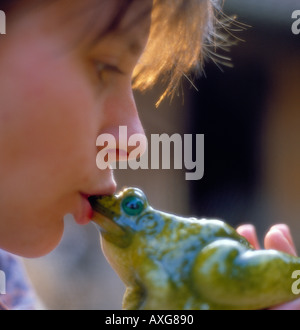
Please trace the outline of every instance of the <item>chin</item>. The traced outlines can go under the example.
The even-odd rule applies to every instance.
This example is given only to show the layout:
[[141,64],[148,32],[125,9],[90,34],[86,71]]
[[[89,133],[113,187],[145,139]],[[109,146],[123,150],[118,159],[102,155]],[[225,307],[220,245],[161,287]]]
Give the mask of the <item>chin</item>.
[[20,246],[10,250],[8,248],[8,251],[14,254],[27,258],[36,258],[41,257],[46,255],[55,249],[59,244],[61,240],[63,234],[64,228],[63,221],[62,225],[54,230],[47,232],[43,235],[38,235],[34,238],[25,242]]

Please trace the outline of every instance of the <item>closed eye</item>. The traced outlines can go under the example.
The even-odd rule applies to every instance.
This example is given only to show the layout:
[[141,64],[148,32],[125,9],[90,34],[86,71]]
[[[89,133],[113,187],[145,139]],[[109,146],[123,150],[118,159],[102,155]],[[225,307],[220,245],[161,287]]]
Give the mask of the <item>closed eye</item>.
[[101,74],[102,73],[106,71],[113,72],[120,74],[124,74],[118,67],[110,64],[102,63],[104,62],[97,62],[99,61],[95,62],[95,66],[97,73]]
[[94,63],[94,69],[99,82],[104,83],[108,83],[112,79],[116,78],[114,77],[120,75],[124,75],[126,74],[117,67],[117,66],[105,63],[106,62],[97,61],[95,62]]

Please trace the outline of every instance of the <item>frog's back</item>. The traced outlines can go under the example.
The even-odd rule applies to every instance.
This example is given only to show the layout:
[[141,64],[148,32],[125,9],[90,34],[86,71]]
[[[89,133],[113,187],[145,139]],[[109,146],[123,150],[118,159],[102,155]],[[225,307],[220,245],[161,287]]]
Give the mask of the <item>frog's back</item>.
[[232,239],[239,242],[248,247],[249,243],[237,234],[235,230],[222,221],[192,218],[185,218],[167,214],[161,214],[165,219],[165,224],[160,233],[148,239],[146,245],[141,249],[134,249],[143,253],[143,258],[138,258],[134,268],[137,270],[138,277],[142,282],[143,289],[147,294],[142,293],[139,308],[144,309],[174,309],[178,310],[195,309],[217,309],[217,306],[211,304],[195,293],[194,286],[191,275],[195,260],[203,248],[216,240],[226,238]]
[[[133,244],[132,249],[134,252],[134,267],[138,276],[142,281],[148,292],[160,296],[160,299],[153,299],[156,301],[163,301],[165,297],[174,292],[175,287],[178,296],[175,301],[182,297],[186,297],[190,289],[190,274],[196,257],[203,248],[212,242],[224,238],[229,238],[239,242],[248,247],[249,243],[242,237],[231,227],[222,221],[218,220],[212,220],[180,217],[162,212],[156,213],[151,213],[152,221],[156,216],[163,220],[163,226],[160,221],[159,229],[154,230],[154,225],[147,235],[137,236]],[[153,289],[160,283],[158,290]],[[168,298],[169,301],[174,301]]]
[[247,247],[251,247],[250,246],[249,242],[243,237],[237,233],[235,229],[223,221],[215,219],[207,219],[203,218],[199,219],[194,217],[188,218],[177,216],[171,214],[165,213],[160,212],[160,216],[164,217],[165,221],[165,226],[162,235],[167,236],[169,243],[174,242],[177,244],[181,241],[189,240],[192,241],[197,241],[200,248],[218,239],[229,238],[238,241]]

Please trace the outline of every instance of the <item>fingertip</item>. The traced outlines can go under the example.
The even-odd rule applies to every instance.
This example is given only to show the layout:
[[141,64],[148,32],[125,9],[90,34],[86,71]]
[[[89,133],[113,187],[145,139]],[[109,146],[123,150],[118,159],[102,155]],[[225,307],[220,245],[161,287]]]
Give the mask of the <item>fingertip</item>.
[[255,229],[253,225],[249,224],[244,224],[242,225],[241,225],[236,229],[239,234],[247,238],[248,235],[252,235],[252,234]]
[[279,230],[277,226],[273,226],[268,232],[265,237],[264,242],[265,248],[268,249],[275,249],[295,256],[297,255],[295,250],[293,246],[281,230]]
[[242,236],[246,238],[249,242],[255,249],[259,249],[260,247],[257,236],[255,226],[254,226],[251,224],[246,224],[242,225],[237,228],[237,232]]
[[270,230],[276,229],[282,232],[283,236],[285,237],[292,246],[294,246],[293,240],[291,235],[289,226],[283,223],[279,223],[281,224],[276,224],[271,227]]

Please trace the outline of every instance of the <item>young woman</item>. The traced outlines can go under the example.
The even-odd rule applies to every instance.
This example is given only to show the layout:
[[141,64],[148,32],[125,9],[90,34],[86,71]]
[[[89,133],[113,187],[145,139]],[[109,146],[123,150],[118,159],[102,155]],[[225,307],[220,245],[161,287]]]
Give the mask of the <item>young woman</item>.
[[[7,35],[0,35],[0,183],[0,238],[1,258],[0,269],[6,273],[7,293],[0,296],[0,301],[8,308],[30,308],[34,306],[34,297],[30,292],[19,264],[11,254],[29,257],[44,256],[58,245],[63,232],[63,216],[68,213],[72,213],[78,224],[86,224],[91,218],[91,208],[87,199],[89,195],[113,194],[116,187],[111,169],[99,170],[96,165],[97,148],[95,143],[98,136],[104,133],[112,134],[118,139],[119,126],[127,126],[128,136],[136,133],[143,134],[143,128],[139,119],[132,92],[132,85],[143,90],[154,85],[160,76],[168,84],[164,96],[172,94],[182,74],[187,74],[191,68],[199,68],[204,53],[203,44],[211,40],[214,33],[214,8],[216,1],[202,0],[44,0],[0,0],[0,9],[6,13]],[[289,248],[294,247],[286,229],[279,228],[280,242],[287,240]],[[253,242],[254,231],[244,226],[241,230]],[[277,240],[273,242],[269,235],[266,240],[273,243],[268,247],[281,247]],[[121,143],[117,154],[122,156]]]

